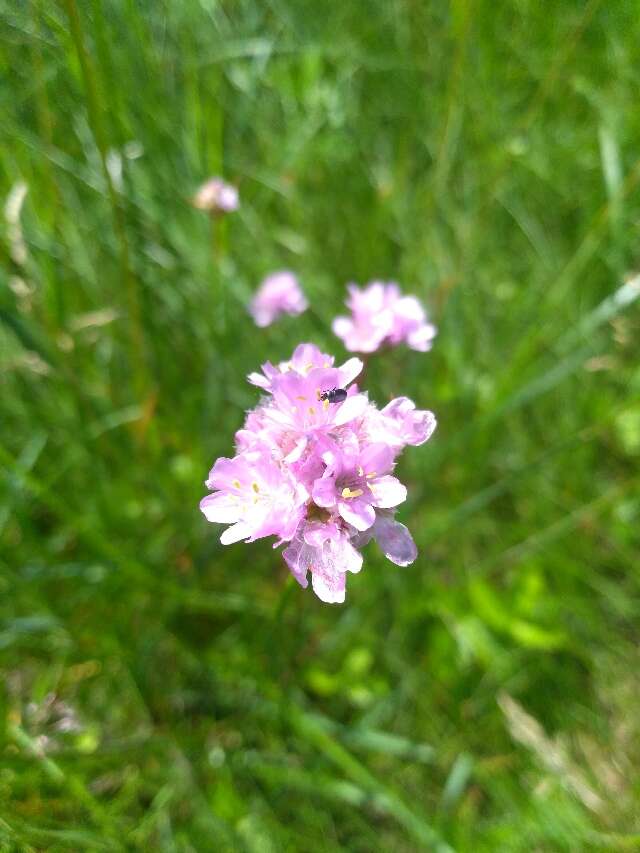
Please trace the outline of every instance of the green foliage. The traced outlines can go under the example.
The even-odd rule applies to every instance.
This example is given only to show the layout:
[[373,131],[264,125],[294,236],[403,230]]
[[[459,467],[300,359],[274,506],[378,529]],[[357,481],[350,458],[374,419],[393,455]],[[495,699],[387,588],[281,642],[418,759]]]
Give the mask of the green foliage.
[[[138,3],[127,0],[0,1],[3,136],[0,177],[5,208],[0,256],[0,720],[0,851],[117,851],[497,851],[631,850],[640,847],[638,671],[640,375],[637,357],[639,284],[623,284],[639,267],[640,20],[633,2],[389,2],[327,3],[239,0]],[[233,433],[258,396],[243,378],[265,360],[282,360],[304,339],[344,356],[328,325],[343,304],[345,282],[394,278],[426,301],[440,331],[432,354],[398,350],[370,358],[366,386],[376,401],[404,393],[438,414],[439,428],[429,445],[407,451],[399,467],[411,495],[400,516],[415,534],[421,557],[405,570],[385,562],[373,544],[342,608],[327,606],[287,581],[282,560],[265,542],[223,548],[197,509],[209,465],[232,450]],[[244,307],[261,276],[280,267],[298,272],[313,307],[306,315],[257,332]],[[214,224],[188,202],[200,182],[216,172],[239,184],[240,212]]]

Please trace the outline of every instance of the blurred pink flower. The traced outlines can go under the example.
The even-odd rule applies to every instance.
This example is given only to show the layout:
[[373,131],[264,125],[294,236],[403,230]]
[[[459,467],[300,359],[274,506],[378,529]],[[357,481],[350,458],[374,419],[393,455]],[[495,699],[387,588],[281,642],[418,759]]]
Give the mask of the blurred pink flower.
[[299,315],[308,308],[308,303],[296,276],[290,271],[280,271],[272,274],[265,278],[257,290],[249,307],[249,311],[258,327],[265,327],[271,324],[282,314]]
[[[237,456],[218,459],[205,483],[212,492],[201,501],[201,509],[209,521],[230,525],[220,537],[224,544],[276,535],[276,546],[287,543],[283,556],[295,579],[306,588],[310,572],[314,592],[325,602],[337,603],[345,600],[346,572],[359,572],[363,563],[361,549],[373,538],[390,561],[404,566],[416,560],[417,548],[407,528],[395,520],[394,513],[407,496],[407,489],[392,473],[397,458],[405,446],[423,444],[432,434],[436,423],[432,412],[418,410],[406,396],[394,399],[381,412],[353,383],[363,366],[357,357],[336,368],[333,358],[310,344],[299,345],[288,362],[263,365],[262,373],[252,373],[248,379],[266,393],[256,408],[247,414],[243,428],[236,433]],[[336,387],[345,390],[347,395],[334,402],[320,397]]]
[[351,312],[351,316],[340,316],[334,319],[332,326],[334,333],[343,340],[346,350],[368,353],[373,352],[385,343],[394,346],[404,342],[413,349],[424,352],[430,349],[437,330],[427,319],[426,313],[422,305],[416,297],[402,294],[398,285],[394,283],[373,282],[363,289],[352,284],[348,285],[349,297],[346,303]]
[[212,177],[200,186],[192,199],[192,205],[198,209],[206,211],[213,215],[220,215],[238,210],[239,205],[239,195],[236,187],[227,183],[220,177]]

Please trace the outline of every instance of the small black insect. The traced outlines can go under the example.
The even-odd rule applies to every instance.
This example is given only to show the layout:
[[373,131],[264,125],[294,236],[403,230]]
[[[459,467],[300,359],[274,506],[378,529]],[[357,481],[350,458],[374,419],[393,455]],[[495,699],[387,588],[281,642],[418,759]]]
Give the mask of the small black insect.
[[330,403],[339,403],[344,401],[347,397],[347,391],[343,389],[338,388],[334,388],[327,391],[322,392],[319,397],[320,400],[326,400]]

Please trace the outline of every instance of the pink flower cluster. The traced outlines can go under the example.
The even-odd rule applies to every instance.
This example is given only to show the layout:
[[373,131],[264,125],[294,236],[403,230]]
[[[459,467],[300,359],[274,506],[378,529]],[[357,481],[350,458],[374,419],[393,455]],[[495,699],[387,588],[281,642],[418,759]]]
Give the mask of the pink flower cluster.
[[265,278],[255,294],[249,307],[249,311],[258,327],[266,327],[273,323],[280,315],[285,313],[294,316],[301,314],[308,308],[308,303],[296,276],[291,272],[286,270],[273,273]]
[[397,283],[385,283],[375,281],[362,290],[354,284],[348,285],[349,297],[346,304],[351,311],[351,316],[339,316],[333,322],[332,327],[335,334],[342,339],[347,350],[354,352],[372,353],[384,344],[394,346],[404,342],[412,349],[424,352],[431,349],[433,339],[437,332],[436,327],[428,321],[423,306],[415,296],[402,294]]
[[213,216],[217,216],[236,211],[239,206],[239,195],[236,187],[226,182],[221,177],[212,177],[200,186],[192,199],[193,206],[209,213]]
[[[399,565],[408,565],[417,558],[416,546],[407,528],[393,516],[408,494],[405,487],[393,474],[394,463],[405,446],[425,443],[437,424],[432,412],[418,410],[410,399],[399,396],[379,411],[353,382],[364,366],[358,358],[352,358],[337,368],[333,358],[311,344],[300,344],[289,362],[263,365],[261,373],[250,373],[249,381],[263,390],[265,395],[236,434],[236,456],[217,459],[205,484],[212,492],[201,501],[201,509],[208,521],[229,525],[220,538],[224,544],[276,535],[275,547],[286,544],[283,556],[294,578],[305,588],[310,574],[314,592],[325,602],[340,603],[345,599],[346,572],[359,572],[363,562],[361,547],[374,538],[388,559]],[[345,389],[346,395],[329,393],[334,389]]]

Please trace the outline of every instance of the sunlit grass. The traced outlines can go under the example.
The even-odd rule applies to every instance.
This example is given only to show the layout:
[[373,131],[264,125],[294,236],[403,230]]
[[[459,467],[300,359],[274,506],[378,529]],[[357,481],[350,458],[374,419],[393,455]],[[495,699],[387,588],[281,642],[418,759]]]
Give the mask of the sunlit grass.
[[[0,658],[4,736],[0,774],[0,848],[8,850],[318,851],[349,850],[627,850],[639,847],[638,695],[640,374],[637,363],[640,148],[640,25],[632,3],[451,3],[174,3],[149,6],[116,0],[11,3],[1,0],[3,142],[0,153],[4,213],[0,294],[0,585]],[[389,565],[371,545],[342,607],[323,606],[310,592],[287,586],[281,555],[264,542],[223,548],[197,509],[211,461],[232,451],[233,434],[259,396],[244,378],[262,362],[284,360],[303,339],[345,356],[329,325],[345,299],[345,282],[396,279],[423,299],[440,331],[428,355],[400,349],[369,358],[366,389],[379,404],[402,393],[439,416],[435,438],[404,456],[399,469],[410,495],[399,516],[414,532],[421,557],[405,570]],[[299,275],[312,307],[303,315],[257,331],[245,308],[264,275],[285,267]],[[241,210],[216,223],[188,203],[195,188],[212,173],[239,185]]]

